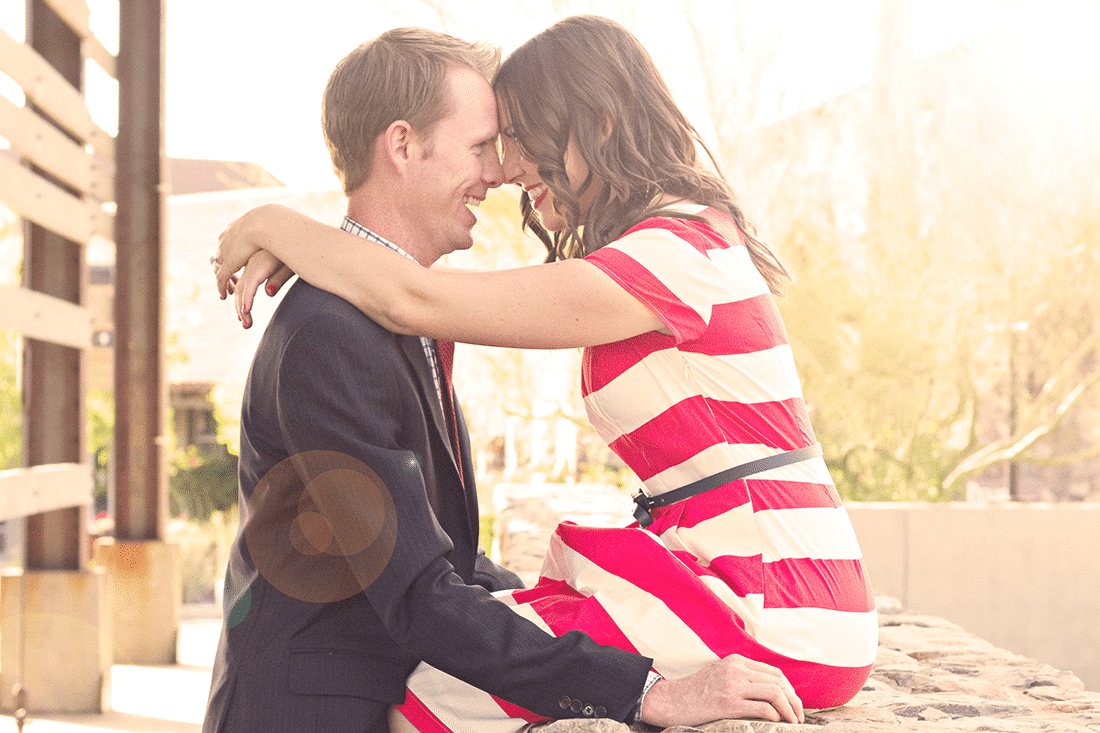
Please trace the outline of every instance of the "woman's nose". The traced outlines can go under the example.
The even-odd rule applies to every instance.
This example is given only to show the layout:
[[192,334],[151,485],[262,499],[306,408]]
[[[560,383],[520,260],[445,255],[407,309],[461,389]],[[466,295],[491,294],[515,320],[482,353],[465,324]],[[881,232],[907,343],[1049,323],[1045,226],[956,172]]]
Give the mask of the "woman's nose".
[[503,138],[501,157],[504,180],[506,184],[516,183],[525,170],[525,162],[520,154],[514,141],[510,141],[507,137]]

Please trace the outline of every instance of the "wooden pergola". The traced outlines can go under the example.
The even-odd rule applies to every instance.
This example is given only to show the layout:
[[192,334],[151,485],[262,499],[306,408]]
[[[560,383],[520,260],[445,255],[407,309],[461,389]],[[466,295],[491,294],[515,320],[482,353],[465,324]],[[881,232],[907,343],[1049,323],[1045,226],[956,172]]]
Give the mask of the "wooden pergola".
[[[0,679],[0,705],[11,711],[19,705],[10,693],[17,670],[31,709],[65,711],[97,708],[94,688],[78,699],[52,686],[76,687],[86,671],[94,678],[111,659],[95,661],[95,670],[69,670],[61,681],[50,665],[49,633],[36,634],[34,604],[61,604],[79,627],[96,627],[100,646],[112,650],[112,612],[96,613],[101,571],[90,568],[89,516],[93,482],[85,425],[86,357],[92,345],[92,317],[85,303],[88,282],[85,249],[94,236],[114,242],[116,254],[115,351],[115,417],[112,510],[117,544],[163,542],[167,519],[165,335],[164,302],[164,0],[120,0],[119,53],[113,56],[89,28],[90,12],[85,0],[26,0],[24,43],[0,28],[0,70],[20,86],[27,100],[22,107],[0,96],[0,135],[8,140],[16,156],[0,156],[0,201],[24,221],[22,287],[0,287],[0,328],[22,336],[23,468],[0,472],[0,520],[25,519],[22,572],[5,578],[0,597],[5,624]],[[84,94],[85,63],[90,60],[119,82],[119,130],[115,138],[93,123]],[[74,584],[92,594],[88,599],[66,596]],[[18,657],[12,657],[10,635],[22,640]]]

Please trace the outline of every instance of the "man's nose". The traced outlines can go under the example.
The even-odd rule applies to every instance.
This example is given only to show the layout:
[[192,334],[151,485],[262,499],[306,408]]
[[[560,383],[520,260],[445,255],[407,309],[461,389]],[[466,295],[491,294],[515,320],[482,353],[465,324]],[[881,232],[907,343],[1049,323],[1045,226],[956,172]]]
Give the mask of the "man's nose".
[[486,156],[487,160],[483,167],[483,181],[491,188],[499,187],[504,181],[503,167],[499,156],[495,149],[491,153]]
[[517,183],[523,171],[523,167],[520,163],[520,156],[513,150],[508,149],[511,146],[506,146],[503,151],[502,156],[502,174],[504,183]]

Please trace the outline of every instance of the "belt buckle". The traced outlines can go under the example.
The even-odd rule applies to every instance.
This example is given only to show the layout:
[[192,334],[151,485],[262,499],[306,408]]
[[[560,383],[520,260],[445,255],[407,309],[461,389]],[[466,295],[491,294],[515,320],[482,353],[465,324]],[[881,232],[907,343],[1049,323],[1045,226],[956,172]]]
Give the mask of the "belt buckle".
[[632,498],[636,505],[633,515],[643,529],[653,523],[653,518],[649,510],[651,498],[645,493],[643,488],[639,488],[633,493]]

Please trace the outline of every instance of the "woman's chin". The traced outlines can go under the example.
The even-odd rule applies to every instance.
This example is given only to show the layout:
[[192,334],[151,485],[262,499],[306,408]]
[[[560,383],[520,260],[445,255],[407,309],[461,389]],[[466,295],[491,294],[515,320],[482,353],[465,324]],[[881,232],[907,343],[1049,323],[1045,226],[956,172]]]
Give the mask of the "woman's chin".
[[566,228],[565,220],[560,215],[553,213],[549,215],[545,215],[541,212],[536,210],[535,212],[538,218],[539,222],[546,231],[551,232],[557,232]]

